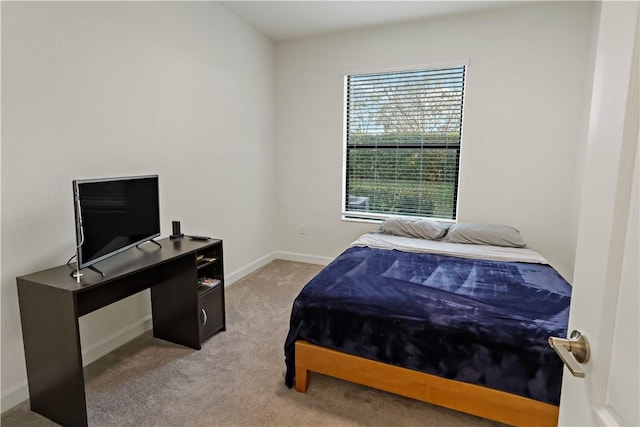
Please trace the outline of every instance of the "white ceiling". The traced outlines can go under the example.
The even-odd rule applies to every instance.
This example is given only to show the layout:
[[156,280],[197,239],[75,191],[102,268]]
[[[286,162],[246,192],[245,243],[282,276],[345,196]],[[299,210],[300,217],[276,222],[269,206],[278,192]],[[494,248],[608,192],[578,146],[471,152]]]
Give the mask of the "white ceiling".
[[360,1],[220,1],[221,4],[271,39],[277,41],[288,40],[368,27],[409,21],[507,6],[523,1],[440,1],[431,0],[415,1]]

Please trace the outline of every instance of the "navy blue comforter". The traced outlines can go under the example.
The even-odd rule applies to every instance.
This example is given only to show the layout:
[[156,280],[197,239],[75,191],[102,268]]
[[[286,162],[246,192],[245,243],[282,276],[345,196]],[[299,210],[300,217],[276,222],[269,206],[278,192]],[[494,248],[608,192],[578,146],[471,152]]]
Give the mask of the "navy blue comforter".
[[295,373],[295,341],[300,340],[370,359],[452,379],[485,386],[552,404],[559,404],[563,364],[546,342],[549,336],[566,336],[571,289],[570,285],[549,265],[490,261],[421,253],[413,253],[363,247],[351,247],[339,256],[304,287],[293,304],[289,332],[285,342],[286,386],[292,387]]

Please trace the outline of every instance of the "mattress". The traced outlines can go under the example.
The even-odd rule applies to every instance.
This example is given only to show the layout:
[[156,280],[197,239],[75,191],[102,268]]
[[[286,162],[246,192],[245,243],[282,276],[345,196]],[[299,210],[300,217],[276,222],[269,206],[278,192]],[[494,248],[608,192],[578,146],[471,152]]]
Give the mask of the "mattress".
[[301,340],[354,355],[454,380],[480,385],[557,405],[559,401],[563,364],[546,342],[549,336],[566,336],[571,287],[542,257],[537,258],[528,252],[519,262],[517,252],[503,260],[490,259],[496,255],[468,254],[452,254],[450,246],[444,251],[406,248],[398,250],[379,243],[356,241],[305,286],[295,300],[292,309],[289,332],[285,340],[286,385],[292,387],[295,373],[295,340]]

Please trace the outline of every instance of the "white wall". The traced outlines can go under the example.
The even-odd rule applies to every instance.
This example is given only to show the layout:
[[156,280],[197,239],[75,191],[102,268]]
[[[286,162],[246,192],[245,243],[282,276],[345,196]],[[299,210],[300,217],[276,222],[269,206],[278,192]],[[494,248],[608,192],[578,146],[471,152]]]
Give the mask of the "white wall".
[[[279,248],[284,251],[321,256],[337,256],[356,236],[376,226],[341,221],[342,156],[343,152],[343,74],[468,61],[464,116],[458,220],[508,224],[517,227],[531,247],[541,252],[570,281],[573,266],[576,219],[574,198],[579,159],[584,149],[585,102],[589,99],[584,92],[591,74],[589,64],[592,4],[586,2],[535,3],[402,25],[280,43],[276,47],[277,87],[277,175]],[[298,233],[304,223],[307,234]]]
[[[15,276],[66,262],[74,249],[71,179],[156,173],[160,174],[162,234],[170,235],[170,220],[181,220],[185,231],[224,238],[227,277],[237,277],[274,254],[291,258],[323,260],[338,255],[350,241],[377,225],[341,221],[343,74],[463,61],[468,64],[459,212],[459,220],[506,223],[518,227],[532,247],[542,252],[570,280],[576,231],[576,182],[584,149],[583,136],[590,75],[591,5],[583,2],[539,3],[408,24],[281,43],[276,47],[221,6],[208,2],[2,2],[2,266],[2,409],[27,397]],[[86,363],[148,327],[149,305],[147,292],[81,318],[81,334]],[[303,224],[307,234],[298,233]]]
[[[223,237],[227,277],[275,251],[275,145],[274,138],[275,68],[273,44],[221,6],[210,2],[2,2],[2,355],[2,410],[26,397],[26,383],[15,276],[64,263],[73,254],[75,245],[71,179],[159,173],[162,235],[171,234],[171,220],[182,220],[183,232]],[[143,293],[81,318],[81,333],[86,362],[110,350],[115,334],[129,339],[148,327],[149,305],[148,292]]]

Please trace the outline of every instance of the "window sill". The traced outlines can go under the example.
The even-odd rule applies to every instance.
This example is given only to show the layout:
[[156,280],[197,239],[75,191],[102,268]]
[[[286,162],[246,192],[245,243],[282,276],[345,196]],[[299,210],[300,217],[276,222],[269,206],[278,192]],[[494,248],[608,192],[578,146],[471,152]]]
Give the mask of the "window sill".
[[407,218],[426,219],[443,223],[454,224],[458,221],[446,218],[428,217],[417,217],[402,215],[381,215],[374,217],[366,217],[364,216],[360,217],[355,214],[351,213],[347,214],[343,213],[341,220],[345,222],[367,223],[372,224],[381,224],[386,218],[397,216],[401,216]]
[[376,224],[381,224],[384,220],[384,218],[376,219],[366,218],[362,218],[345,215],[342,215],[342,221],[347,222],[363,223]]

